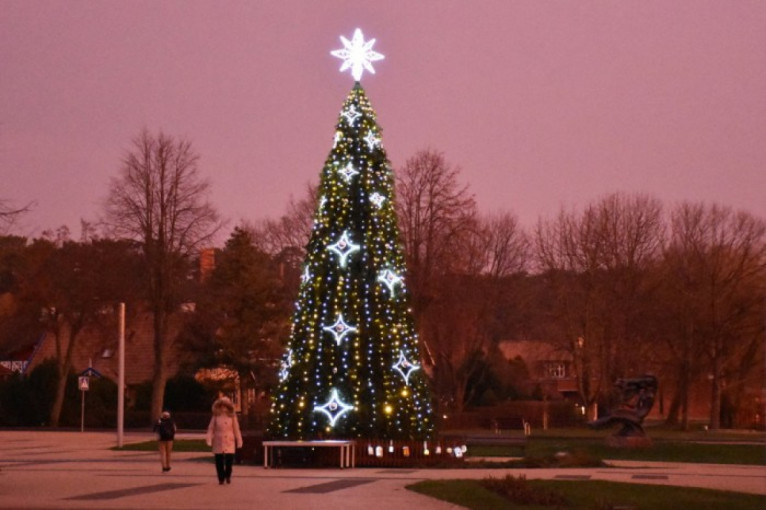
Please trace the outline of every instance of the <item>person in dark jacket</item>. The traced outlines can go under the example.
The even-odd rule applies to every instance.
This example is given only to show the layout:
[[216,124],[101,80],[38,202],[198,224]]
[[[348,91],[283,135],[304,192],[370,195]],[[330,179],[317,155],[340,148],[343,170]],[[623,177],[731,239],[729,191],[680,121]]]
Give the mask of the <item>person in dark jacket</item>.
[[176,425],[168,411],[163,411],[160,418],[154,425],[154,430],[158,435],[158,446],[160,454],[160,458],[163,472],[170,471],[171,467],[170,464],[174,438],[177,429]]

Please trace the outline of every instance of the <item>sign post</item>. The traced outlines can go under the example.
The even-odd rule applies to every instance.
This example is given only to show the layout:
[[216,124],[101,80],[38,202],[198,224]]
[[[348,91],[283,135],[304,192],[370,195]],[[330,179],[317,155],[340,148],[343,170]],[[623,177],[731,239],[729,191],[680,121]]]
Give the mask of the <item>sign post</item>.
[[84,432],[85,401],[85,394],[89,389],[90,376],[103,377],[100,373],[90,366],[78,375],[78,387],[81,392],[81,432]]
[[81,375],[78,379],[78,386],[81,392],[81,432],[84,432],[84,426],[85,404],[85,394],[89,389],[89,381],[90,377],[86,375]]

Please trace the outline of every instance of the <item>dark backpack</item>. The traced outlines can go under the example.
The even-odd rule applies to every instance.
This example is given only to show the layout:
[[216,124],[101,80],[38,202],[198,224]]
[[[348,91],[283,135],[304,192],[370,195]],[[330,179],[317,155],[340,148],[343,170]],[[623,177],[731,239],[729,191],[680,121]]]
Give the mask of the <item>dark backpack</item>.
[[175,432],[175,428],[173,423],[171,419],[160,419],[157,427],[160,440],[173,440]]

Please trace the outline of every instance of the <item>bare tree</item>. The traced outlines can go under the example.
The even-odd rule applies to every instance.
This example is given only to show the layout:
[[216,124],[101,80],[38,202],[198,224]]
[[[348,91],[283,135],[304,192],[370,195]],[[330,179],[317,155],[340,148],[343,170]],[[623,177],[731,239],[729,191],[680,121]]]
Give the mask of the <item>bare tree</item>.
[[528,245],[527,236],[519,226],[517,218],[509,213],[477,218],[475,227],[464,235],[460,252],[453,255],[450,273],[437,272],[431,286],[436,296],[422,315],[428,342],[434,356],[434,382],[441,400],[453,411],[461,412],[465,405],[481,396],[478,392],[484,388],[490,367],[487,359],[506,330],[499,319],[508,317],[509,278],[524,271],[527,265]]
[[465,387],[474,367],[472,360],[481,352],[487,338],[476,328],[482,307],[461,306],[467,289],[460,287],[467,281],[465,277],[475,266],[475,253],[478,243],[473,242],[480,229],[477,219],[476,204],[467,187],[458,184],[459,169],[450,166],[441,153],[427,150],[419,152],[405,162],[397,176],[397,213],[408,267],[407,286],[411,293],[414,311],[418,321],[419,336],[425,348],[426,362],[431,368],[436,390],[443,405],[460,410],[465,400]]
[[35,203],[31,202],[21,208],[14,207],[5,200],[0,200],[0,233],[8,233],[18,219],[25,213],[29,211]]
[[530,250],[529,238],[518,222],[518,218],[510,213],[506,212],[484,216],[479,220],[480,232],[475,238],[475,242],[479,243],[478,252],[482,255],[474,261],[480,263],[481,267],[476,268],[476,272],[497,279],[507,277],[513,274],[523,272],[528,269]]
[[142,244],[147,273],[148,302],[153,316],[154,356],[154,368],[151,410],[153,417],[158,417],[162,409],[166,379],[165,354],[169,346],[169,318],[177,309],[179,302],[179,285],[183,280],[185,262],[209,242],[222,225],[219,215],[208,200],[209,182],[200,178],[198,166],[199,157],[193,150],[190,142],[160,133],[154,135],[145,130],[133,140],[133,148],[124,159],[120,176],[111,181],[106,207],[106,221],[113,229],[115,234],[137,240]]
[[294,253],[296,257],[302,261],[305,256],[305,248],[310,236],[317,204],[317,186],[308,184],[306,188],[306,195],[297,201],[293,196],[289,200],[286,213],[276,220],[268,219],[246,227],[252,234],[254,242],[261,250],[274,256],[288,252]]
[[684,424],[687,423],[687,406],[688,394],[694,377],[700,374],[709,376],[711,383],[710,427],[721,427],[722,400],[732,398],[744,385],[747,378],[761,367],[763,361],[764,327],[763,321],[766,290],[766,223],[744,212],[736,213],[729,208],[686,203],[676,207],[671,218],[672,235],[665,253],[665,281],[676,298],[666,304],[673,312],[674,335],[669,337],[670,349],[678,363],[677,370]]
[[25,248],[14,273],[15,283],[13,291],[20,304],[16,319],[21,330],[33,324],[32,329],[36,331],[42,326],[53,342],[56,373],[55,389],[48,423],[57,427],[63,409],[67,380],[72,370],[75,353],[89,350],[100,344],[102,338],[113,335],[115,319],[113,314],[105,313],[118,299],[130,302],[134,294],[136,277],[139,273],[136,252],[129,242],[119,242],[108,240],[97,240],[81,243],[65,240],[60,243],[51,240],[37,239]]
[[590,417],[595,417],[595,406],[603,391],[618,377],[629,375],[632,371],[646,369],[635,362],[647,344],[641,334],[641,306],[654,289],[645,275],[659,257],[663,236],[661,207],[658,201],[641,195],[633,196],[613,194],[588,207],[581,213],[561,211],[555,220],[539,222],[535,234],[536,253],[540,269],[544,272],[557,300],[553,312],[563,347],[571,351],[577,368],[580,394],[584,404],[590,408]]
[[468,193],[468,186],[460,186],[457,179],[460,170],[449,165],[442,154],[431,150],[424,150],[409,158],[397,174],[397,210],[410,279],[409,285],[413,290],[415,308],[421,310],[427,307],[429,301],[435,298],[430,285],[437,275],[449,273],[466,262],[463,249],[466,237],[477,229],[476,218],[477,212],[474,197]]

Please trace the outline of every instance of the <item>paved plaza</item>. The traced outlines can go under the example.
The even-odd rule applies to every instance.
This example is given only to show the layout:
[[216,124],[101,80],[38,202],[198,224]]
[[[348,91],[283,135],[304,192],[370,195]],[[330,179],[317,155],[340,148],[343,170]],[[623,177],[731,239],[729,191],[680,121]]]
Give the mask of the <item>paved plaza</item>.
[[[426,479],[442,479],[500,477],[508,473],[534,479],[605,480],[649,484],[664,484],[719,489],[766,495],[766,468],[758,466],[611,461],[612,468],[574,469],[382,469],[378,468],[336,469],[268,469],[252,465],[236,465],[231,485],[219,486],[213,464],[204,460],[207,455],[199,453],[174,453],[172,471],[162,474],[157,452],[111,451],[116,444],[116,434],[112,432],[4,431],[0,433],[0,508],[39,509],[249,509],[254,508],[274,510],[319,509],[384,509],[415,508],[419,510],[441,510],[461,508],[406,490],[405,485]],[[153,435],[143,432],[128,432],[124,443],[152,440]],[[201,434],[180,434],[179,438],[200,438]]]

